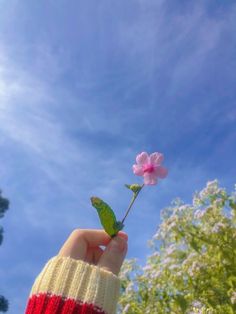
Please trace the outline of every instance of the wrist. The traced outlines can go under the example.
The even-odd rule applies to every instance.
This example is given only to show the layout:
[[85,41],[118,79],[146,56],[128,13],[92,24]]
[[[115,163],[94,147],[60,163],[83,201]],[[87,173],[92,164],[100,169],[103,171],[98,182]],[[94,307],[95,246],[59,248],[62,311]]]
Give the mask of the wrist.
[[88,306],[92,305],[98,312],[96,313],[115,313],[117,301],[118,301],[120,286],[120,282],[117,276],[106,270],[97,266],[89,264],[81,260],[76,260],[69,257],[56,256],[47,263],[33,285],[30,297],[42,295],[55,296],[60,298],[65,301],[70,300],[76,304],[87,304]]

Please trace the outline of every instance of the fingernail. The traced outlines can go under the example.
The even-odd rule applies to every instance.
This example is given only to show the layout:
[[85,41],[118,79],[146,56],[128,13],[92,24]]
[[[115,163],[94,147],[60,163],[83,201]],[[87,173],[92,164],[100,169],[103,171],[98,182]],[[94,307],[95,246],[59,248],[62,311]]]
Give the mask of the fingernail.
[[119,232],[118,234],[118,238],[119,237],[127,241],[128,239],[128,235],[127,234],[123,232]]
[[119,252],[119,253],[124,251],[125,247],[125,243],[123,239],[123,238],[120,237],[120,240],[119,237],[116,238],[111,241],[110,249],[115,252]]

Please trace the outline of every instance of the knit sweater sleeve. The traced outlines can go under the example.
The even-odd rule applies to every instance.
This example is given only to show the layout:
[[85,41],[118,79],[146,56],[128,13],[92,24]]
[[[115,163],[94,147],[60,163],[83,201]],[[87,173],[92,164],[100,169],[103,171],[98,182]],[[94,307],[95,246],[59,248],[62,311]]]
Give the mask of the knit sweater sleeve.
[[25,314],[99,314],[114,314],[116,311],[116,307],[119,295],[120,283],[118,277],[103,269],[85,262],[67,257],[56,256],[47,263],[35,281],[30,294]]

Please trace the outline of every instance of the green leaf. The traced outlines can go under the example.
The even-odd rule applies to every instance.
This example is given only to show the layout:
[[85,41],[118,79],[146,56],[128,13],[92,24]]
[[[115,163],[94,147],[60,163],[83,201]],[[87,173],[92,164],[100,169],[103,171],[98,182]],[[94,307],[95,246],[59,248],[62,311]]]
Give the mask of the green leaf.
[[236,285],[236,277],[232,275],[233,276],[230,276],[227,280],[228,285],[232,288],[234,288]]
[[91,197],[91,201],[92,205],[97,211],[101,223],[104,229],[111,237],[115,236],[118,232],[118,231],[122,229],[122,225],[119,223],[118,223],[114,212],[110,206],[105,202],[101,199],[97,197]]
[[193,238],[190,242],[191,247],[196,251],[199,253],[199,247],[197,243]]
[[175,298],[176,302],[180,307],[183,312],[184,313],[185,313],[188,307],[188,304],[184,297],[181,295],[176,295]]
[[229,204],[231,208],[236,210],[236,204],[231,198],[229,201]]

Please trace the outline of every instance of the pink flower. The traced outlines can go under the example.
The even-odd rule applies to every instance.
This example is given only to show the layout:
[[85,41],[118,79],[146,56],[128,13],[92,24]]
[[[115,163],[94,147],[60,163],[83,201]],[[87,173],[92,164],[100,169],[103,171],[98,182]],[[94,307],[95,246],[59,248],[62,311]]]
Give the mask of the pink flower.
[[157,184],[157,178],[164,178],[166,177],[168,172],[166,168],[162,167],[161,164],[164,158],[162,154],[157,152],[153,153],[149,156],[146,152],[143,152],[136,156],[136,163],[138,164],[133,165],[133,171],[135,175],[142,176],[144,177],[144,184],[147,185],[153,185]]

